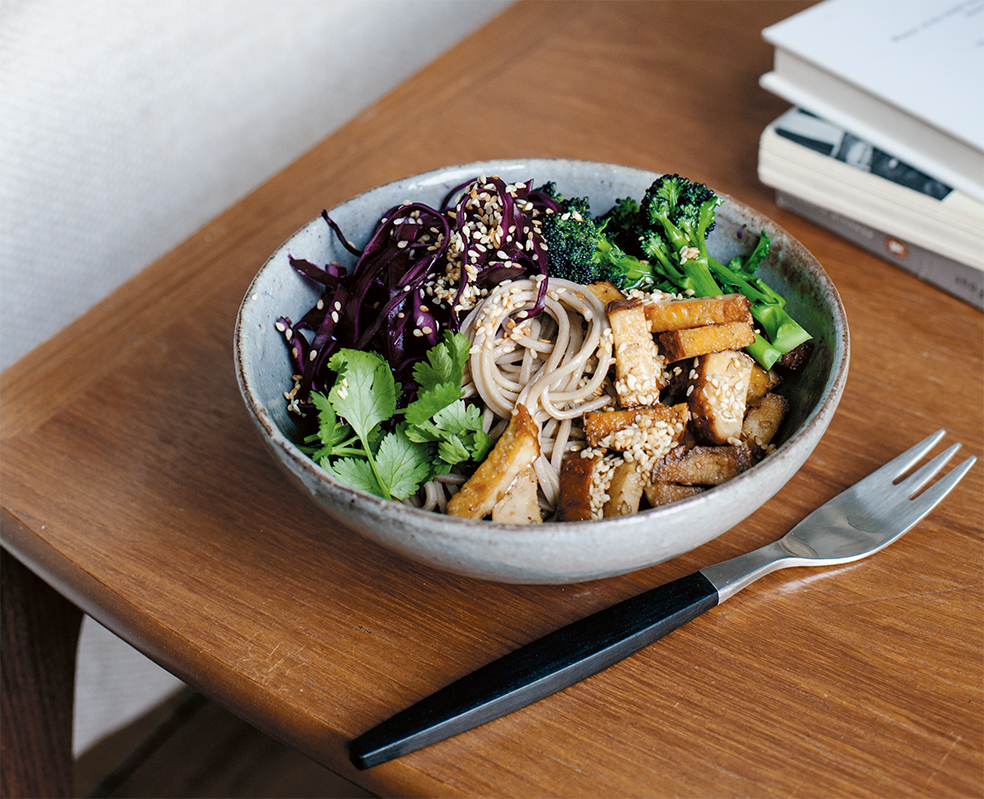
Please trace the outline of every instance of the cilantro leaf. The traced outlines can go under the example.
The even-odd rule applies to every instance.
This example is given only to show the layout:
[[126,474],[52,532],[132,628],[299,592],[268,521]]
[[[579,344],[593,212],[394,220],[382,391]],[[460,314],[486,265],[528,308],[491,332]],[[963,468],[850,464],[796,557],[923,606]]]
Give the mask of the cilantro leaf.
[[460,437],[468,445],[471,461],[483,461],[494,444],[493,438],[483,431],[482,418],[482,412],[478,406],[466,404],[462,399],[435,415],[434,422],[447,434],[452,433]]
[[416,363],[413,368],[413,375],[419,386],[418,394],[431,392],[440,384],[449,383],[455,384],[460,390],[471,344],[469,339],[462,334],[445,331],[442,343],[436,344],[427,351],[426,360]]
[[413,368],[413,375],[418,385],[418,394],[431,391],[435,386],[452,381],[453,369],[454,365],[446,347],[439,343],[427,351],[427,360],[416,363]]
[[484,461],[492,449],[495,443],[494,439],[490,435],[483,431],[479,430],[474,433],[472,437],[472,446],[471,457],[473,461],[479,462]]
[[331,471],[342,481],[355,488],[363,490],[383,498],[389,498],[381,486],[369,461],[350,457],[336,460],[332,465]]
[[328,367],[338,373],[338,379],[329,394],[329,399],[336,413],[344,418],[363,442],[367,443],[369,435],[376,426],[392,417],[396,411],[396,400],[401,387],[396,383],[391,370],[386,361],[376,353],[342,349],[335,353],[328,361]]
[[405,415],[406,421],[412,425],[422,425],[445,408],[461,398],[461,383],[443,382],[432,387],[425,392],[419,392],[416,400],[408,405]]
[[376,457],[377,469],[381,480],[387,487],[390,495],[397,499],[405,499],[417,492],[422,483],[430,477],[430,463],[431,457],[430,448],[414,445],[401,430],[387,434],[382,438]]
[[[343,467],[351,472],[353,479],[341,476],[344,481],[387,498],[391,498],[386,481],[381,478],[374,458],[373,447],[378,436],[380,424],[392,418],[396,411],[396,400],[400,390],[386,361],[376,353],[342,348],[328,360],[328,367],[339,375],[327,398],[335,413],[346,420],[361,441],[366,461],[364,465]],[[368,467],[374,480],[369,481],[364,467]],[[362,464],[362,460],[352,462]]]
[[458,436],[452,434],[438,443],[438,454],[441,460],[450,465],[452,465],[469,460],[471,453]]
[[320,441],[321,447],[313,452],[311,456],[314,460],[319,461],[336,453],[336,449],[351,436],[351,429],[339,420],[326,396],[319,392],[311,392],[311,399],[318,410],[318,432],[309,439]]
[[438,457],[443,463],[453,465],[469,460],[474,461],[483,461],[494,443],[492,439],[482,428],[482,412],[477,406],[468,404],[460,399],[435,414],[432,420],[417,428],[421,433],[438,442]]
[[462,435],[468,432],[478,431],[482,429],[482,413],[477,405],[469,405],[462,400],[449,405],[434,415],[434,423],[442,429]]
[[442,436],[442,431],[429,419],[428,419],[416,425],[411,425],[407,427],[405,432],[409,440],[416,443],[422,443],[435,442],[440,440]]
[[455,364],[455,374],[461,379],[463,379],[465,368],[468,362],[472,343],[468,337],[461,333],[451,334],[445,331],[445,339],[448,344],[453,359]]

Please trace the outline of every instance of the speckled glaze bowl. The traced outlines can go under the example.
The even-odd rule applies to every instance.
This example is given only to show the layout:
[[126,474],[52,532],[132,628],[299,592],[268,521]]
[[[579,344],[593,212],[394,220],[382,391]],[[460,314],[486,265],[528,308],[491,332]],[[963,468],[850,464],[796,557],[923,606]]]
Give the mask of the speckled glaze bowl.
[[[758,273],[787,299],[788,310],[815,338],[817,347],[806,369],[781,388],[792,404],[774,452],[761,462],[729,482],[677,503],[607,520],[522,526],[454,518],[385,500],[338,483],[298,449],[299,431],[286,409],[283,394],[293,384],[283,336],[273,328],[278,315],[299,318],[321,295],[289,267],[288,254],[321,264],[331,261],[354,262],[319,216],[287,240],[260,269],[242,303],[235,331],[235,365],[243,398],[263,442],[291,479],[332,517],[362,535],[413,560],[453,573],[507,583],[570,583],[618,575],[660,563],[698,547],[734,527],[772,497],[793,476],[811,454],[833,417],[848,375],[849,329],[839,294],[818,262],[801,244],[767,218],[723,194],[708,248],[722,262],[750,247],[764,228],[773,241],[771,254]],[[361,247],[384,210],[408,198],[437,205],[451,188],[480,175],[498,175],[508,182],[532,180],[536,185],[552,179],[565,196],[588,196],[596,214],[607,210],[618,197],[641,197],[657,174],[612,164],[552,159],[519,159],[481,162],[450,167],[396,181],[350,199],[328,212],[350,239]]]

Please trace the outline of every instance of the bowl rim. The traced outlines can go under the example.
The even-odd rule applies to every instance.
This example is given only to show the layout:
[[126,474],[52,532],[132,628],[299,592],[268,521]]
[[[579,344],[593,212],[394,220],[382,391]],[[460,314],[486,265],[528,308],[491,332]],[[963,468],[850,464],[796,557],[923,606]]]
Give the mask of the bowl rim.
[[[793,450],[797,442],[814,437],[818,440],[840,401],[848,376],[850,357],[850,335],[846,312],[836,287],[819,262],[802,243],[769,218],[728,194],[715,190],[717,195],[743,212],[784,233],[792,243],[802,249],[805,265],[830,301],[833,338],[830,370],[819,400],[795,431],[762,461],[724,483],[685,499],[625,516],[605,519],[568,522],[549,522],[544,525],[496,522],[490,520],[455,517],[379,497],[336,480],[303,452],[280,428],[256,393],[244,361],[245,309],[264,273],[295,238],[324,220],[319,215],[291,234],[265,261],[251,281],[237,313],[234,335],[234,351],[237,382],[250,414],[267,436],[265,443],[290,459],[296,468],[316,478],[332,490],[348,497],[350,502],[368,503],[375,513],[387,516],[399,515],[427,523],[433,536],[455,538],[492,533],[505,536],[543,536],[543,526],[549,527],[552,538],[581,538],[586,531],[610,529],[647,519],[653,522],[687,512],[698,506],[726,501],[729,495],[740,493],[744,485],[770,471],[776,473],[785,468],[785,461],[796,460]],[[493,174],[497,171],[531,165],[544,168],[577,165],[585,169],[598,168],[654,179],[663,173],[619,164],[579,159],[529,157],[484,160],[439,167],[392,180],[358,193],[334,205],[328,213],[348,204],[390,191],[395,187],[444,183],[442,176],[465,173],[477,176]]]

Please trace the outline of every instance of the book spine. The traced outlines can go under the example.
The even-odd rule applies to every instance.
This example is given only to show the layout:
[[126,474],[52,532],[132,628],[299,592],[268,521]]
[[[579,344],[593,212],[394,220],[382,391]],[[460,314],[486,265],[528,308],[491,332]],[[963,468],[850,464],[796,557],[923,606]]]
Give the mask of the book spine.
[[984,272],[878,230],[830,210],[819,206],[783,190],[776,190],[777,204],[818,225],[836,234],[867,251],[964,301],[980,310],[984,310]]

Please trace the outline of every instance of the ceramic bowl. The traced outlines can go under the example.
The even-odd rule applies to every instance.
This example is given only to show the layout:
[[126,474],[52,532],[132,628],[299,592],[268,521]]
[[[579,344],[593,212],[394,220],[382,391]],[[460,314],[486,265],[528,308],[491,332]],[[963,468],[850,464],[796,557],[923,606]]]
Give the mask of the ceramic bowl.
[[[749,248],[763,228],[773,240],[772,251],[758,273],[786,298],[789,311],[817,341],[809,366],[782,387],[792,406],[774,452],[735,479],[688,499],[633,515],[604,520],[522,526],[455,518],[387,501],[337,482],[298,449],[299,431],[286,408],[283,393],[293,384],[284,340],[273,324],[280,315],[298,319],[321,295],[290,268],[288,254],[320,264],[352,261],[320,216],[291,236],[261,267],[243,301],[235,329],[235,365],[244,402],[266,447],[302,492],[310,496],[329,516],[352,531],[416,561],[457,574],[510,583],[561,584],[607,577],[648,567],[694,549],[734,527],[772,497],[808,459],[832,419],[847,378],[849,355],[848,323],[837,290],[818,262],[802,245],[772,221],[730,197],[724,196],[708,248],[722,262]],[[361,246],[384,211],[407,198],[437,205],[451,188],[481,175],[498,175],[508,182],[531,180],[536,184],[552,180],[565,196],[588,196],[596,214],[607,210],[618,197],[641,197],[657,174],[612,164],[552,159],[517,159],[464,164],[405,178],[357,196],[328,211],[349,239]]]

